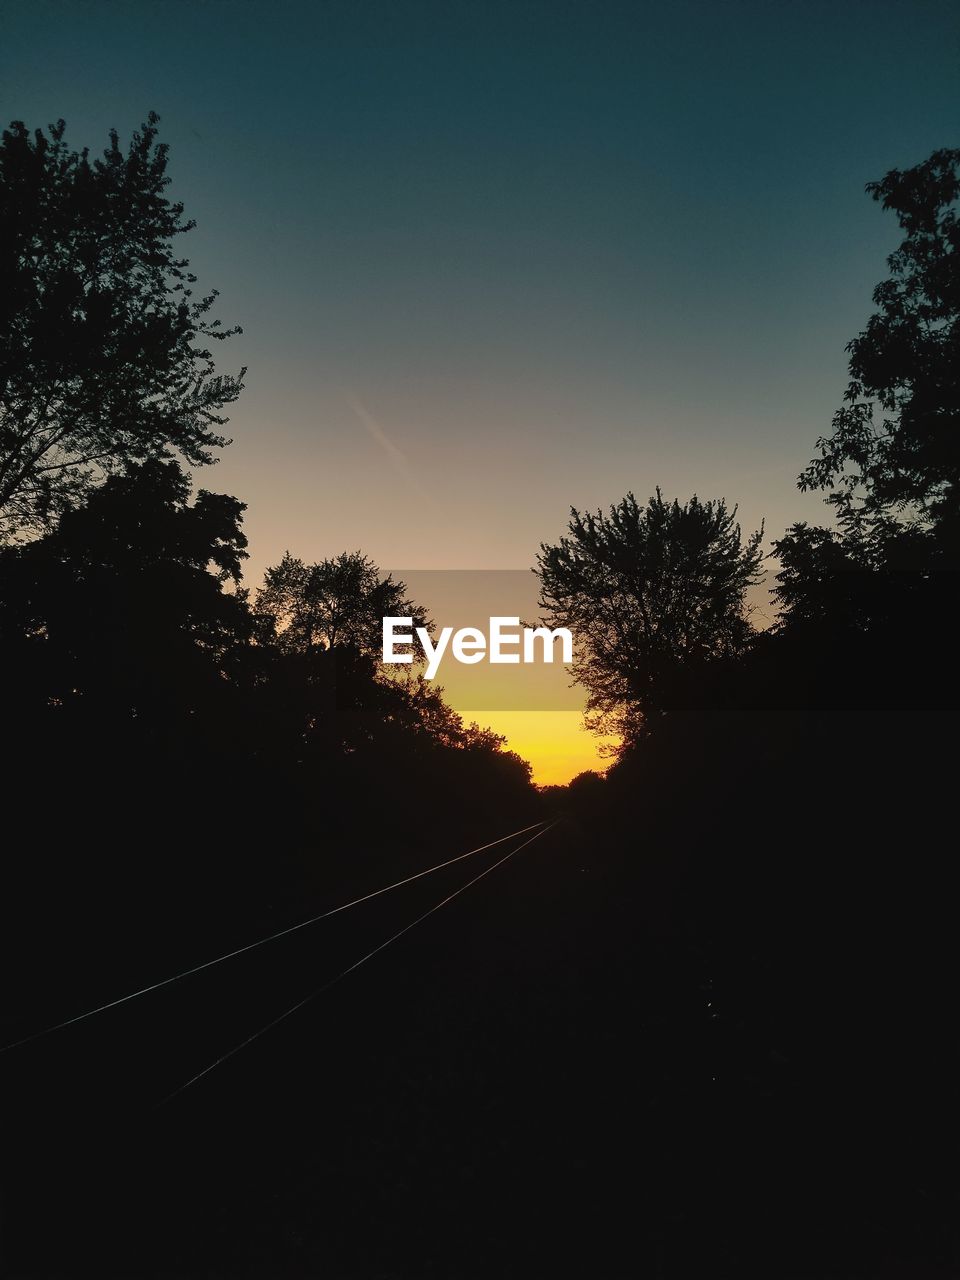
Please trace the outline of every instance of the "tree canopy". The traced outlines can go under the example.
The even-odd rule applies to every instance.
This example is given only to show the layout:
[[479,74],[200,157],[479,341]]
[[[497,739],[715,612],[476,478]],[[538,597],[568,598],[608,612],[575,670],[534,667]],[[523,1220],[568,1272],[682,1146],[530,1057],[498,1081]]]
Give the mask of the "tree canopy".
[[407,597],[405,583],[380,575],[374,562],[359,552],[339,554],[310,565],[287,552],[279,564],[266,569],[263,588],[257,593],[255,608],[258,617],[267,624],[278,645],[289,651],[308,651],[316,647],[323,649],[351,648],[371,658],[382,653],[382,619],[386,616],[411,616],[414,626],[432,627],[425,610]]
[[541,585],[541,604],[553,625],[568,626],[579,642],[572,671],[589,692],[589,708],[604,717],[622,711],[647,717],[661,708],[670,676],[679,668],[741,653],[752,633],[744,594],[760,577],[762,529],[743,539],[735,514],[722,499],[703,502],[695,495],[686,503],[665,500],[659,488],[643,507],[631,492],[608,512],[582,513],[572,508],[568,534],[552,547],[543,543],[536,563]]
[[252,633],[244,592],[224,591],[226,582],[238,583],[247,543],[241,528],[243,504],[234,498],[201,490],[191,502],[189,483],[176,463],[152,460],[112,475],[81,505],[64,513],[50,533],[25,545],[0,549],[0,570],[5,585],[0,600],[0,654],[7,672],[17,674],[7,698],[20,702],[27,716],[47,718],[52,707],[60,719],[120,714],[126,721],[183,726],[182,716],[195,716],[232,676]]
[[64,121],[32,133],[18,120],[4,131],[0,143],[0,536],[10,539],[35,534],[104,477],[130,463],[177,457],[193,467],[213,461],[214,451],[225,444],[223,408],[239,396],[243,377],[217,374],[210,345],[237,332],[211,316],[216,291],[195,296],[188,260],[175,253],[175,240],[195,225],[183,217],[183,206],[166,198],[168,147],[158,141],[158,117],[152,112],[124,150],[115,130],[101,157],[69,149]]
[[867,517],[893,512],[926,522],[957,521],[960,508],[960,225],[956,216],[960,186],[960,150],[943,148],[909,170],[893,170],[866,188],[874,200],[895,213],[905,238],[888,260],[891,275],[874,290],[873,299],[878,308],[861,334],[849,344],[851,380],[829,437],[818,440],[820,454],[800,476],[800,487],[833,489],[829,501],[848,513],[858,498]]
[[956,215],[960,192],[960,150],[941,149],[908,170],[893,170],[866,188],[874,200],[895,213],[905,238],[888,260],[890,275],[873,292],[876,310],[859,336],[848,345],[851,380],[829,437],[818,440],[820,454],[798,478],[800,489],[823,489],[837,516],[836,527],[794,524],[774,546],[780,562],[775,593],[782,609],[781,629],[817,628],[883,635],[935,626],[942,631],[955,595],[954,578],[960,555],[960,228]]

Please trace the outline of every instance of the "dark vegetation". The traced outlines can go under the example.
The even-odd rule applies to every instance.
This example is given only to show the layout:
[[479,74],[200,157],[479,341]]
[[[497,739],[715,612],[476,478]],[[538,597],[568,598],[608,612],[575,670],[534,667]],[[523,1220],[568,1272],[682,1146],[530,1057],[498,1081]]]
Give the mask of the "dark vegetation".
[[444,1277],[951,1277],[960,1265],[957,1176],[954,724],[960,498],[958,151],[944,151],[869,188],[905,232],[866,329],[850,346],[851,382],[842,409],[800,484],[825,488],[836,519],[827,527],[795,526],[774,544],[779,622],[759,633],[744,602],[761,569],[761,534],[743,536],[724,500],[625,499],[606,514],[573,512],[568,536],[538,558],[545,614],[582,639],[577,668],[598,728],[618,727],[624,743],[608,772],[537,793],[525,765],[488,731],[464,724],[424,680],[379,669],[379,618],[429,613],[358,551],[311,564],[288,554],[253,596],[242,585],[242,502],[194,486],[184,469],[209,462],[242,379],[218,376],[205,343],[226,336],[171,243],[190,226],[164,196],[167,157],[152,118],[130,144],[93,161],[66,148],[62,125],[43,136],[12,125],[0,146],[0,505],[0,670],[3,716],[3,1044],[538,819],[561,817],[557,827],[403,940],[157,1111],[156,1102],[503,855],[499,850],[217,970],[3,1054],[4,1273],[21,1277]]

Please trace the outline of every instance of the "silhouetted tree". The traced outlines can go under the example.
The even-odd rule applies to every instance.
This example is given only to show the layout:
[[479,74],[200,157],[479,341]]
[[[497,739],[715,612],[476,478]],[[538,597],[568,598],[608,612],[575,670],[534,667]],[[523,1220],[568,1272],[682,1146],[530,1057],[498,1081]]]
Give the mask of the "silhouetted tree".
[[605,513],[583,514],[572,508],[569,532],[555,547],[542,544],[536,568],[541,584],[540,602],[552,624],[570,627],[578,646],[572,671],[589,692],[588,709],[599,714],[594,725],[609,730],[613,721],[647,719],[662,707],[671,679],[683,668],[742,653],[752,633],[745,601],[746,588],[759,579],[762,529],[744,541],[735,514],[722,499],[702,502],[695,496],[685,504],[664,501],[660,490],[642,507],[632,493]]
[[835,529],[796,523],[773,545],[780,562],[773,593],[781,608],[779,630],[828,629],[834,633],[863,634],[900,624],[914,631],[922,622],[921,612],[935,602],[940,609],[944,604],[939,585],[932,591],[929,573],[916,571],[922,566],[929,567],[938,560],[935,538],[916,523],[905,525],[882,516],[875,516],[867,523]]
[[382,619],[386,616],[411,616],[414,626],[431,627],[425,611],[407,597],[405,584],[381,575],[375,564],[360,552],[346,553],[309,565],[287,552],[279,564],[266,570],[264,587],[257,593],[255,611],[281,649],[291,652],[308,652],[316,647],[325,650],[351,648],[372,658],[382,653]]
[[849,344],[851,378],[843,406],[834,417],[832,436],[819,440],[820,456],[798,477],[800,489],[824,488],[837,514],[836,528],[796,524],[774,545],[781,562],[775,594],[782,608],[781,630],[869,634],[876,647],[886,643],[913,648],[915,636],[933,628],[943,632],[956,605],[955,573],[960,557],[960,231],[956,209],[960,188],[960,150],[939,150],[911,170],[893,170],[866,189],[874,199],[895,212],[906,237],[889,259],[890,277],[877,286],[873,296],[878,308],[861,334]]
[[175,254],[172,241],[195,225],[183,219],[183,206],[166,199],[168,147],[157,142],[157,115],[151,113],[124,153],[115,130],[103,155],[93,160],[65,144],[65,122],[32,133],[19,121],[3,132],[0,144],[0,536],[12,537],[38,531],[105,476],[129,463],[178,456],[193,466],[213,461],[211,451],[226,443],[218,429],[227,421],[220,411],[240,394],[242,376],[217,376],[208,343],[234,334],[210,316],[216,292],[194,298],[188,262]]
[[956,208],[960,189],[960,150],[943,149],[907,171],[893,170],[866,188],[872,198],[894,212],[906,236],[888,260],[891,276],[876,287],[873,297],[878,309],[863,332],[849,344],[851,378],[843,406],[834,417],[832,436],[819,440],[820,455],[800,476],[800,487],[834,489],[828,500],[851,516],[857,499],[866,518],[893,512],[926,524],[957,520],[960,507],[960,234]]
[[461,720],[461,727],[454,741],[454,745],[475,756],[485,756],[493,760],[516,780],[528,785],[532,776],[532,766],[515,752],[507,749],[508,738],[473,721],[464,727]]
[[434,629],[425,609],[408,597],[405,583],[382,575],[373,561],[359,552],[343,553],[310,566],[287,552],[279,564],[266,570],[264,587],[258,592],[254,612],[260,646],[275,654],[270,687],[285,690],[291,715],[299,725],[296,735],[298,751],[359,753],[384,775],[396,773],[400,757],[418,755],[421,769],[441,775],[452,766],[451,750],[465,767],[485,772],[491,760],[512,788],[519,778],[528,787],[531,766],[504,748],[505,738],[475,724],[464,726],[463,720],[444,700],[442,687],[425,679],[413,664],[386,668],[381,662],[383,616],[411,616],[414,625]]
[[224,592],[224,583],[239,581],[247,541],[241,530],[242,503],[234,498],[201,490],[191,504],[189,482],[176,463],[152,460],[112,475],[80,506],[64,512],[54,530],[28,544],[0,549],[0,642],[7,708],[19,702],[40,719],[117,715],[129,724],[179,726],[180,732],[232,674],[253,630],[243,592]]

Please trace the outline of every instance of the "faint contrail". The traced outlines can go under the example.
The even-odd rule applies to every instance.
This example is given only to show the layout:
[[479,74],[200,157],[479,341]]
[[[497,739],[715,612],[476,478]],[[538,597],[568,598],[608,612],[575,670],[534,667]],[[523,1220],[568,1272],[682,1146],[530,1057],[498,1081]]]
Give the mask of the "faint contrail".
[[395,469],[404,480],[423,497],[427,495],[416,473],[404,453],[388,436],[380,424],[353,393],[348,392],[345,396],[347,403],[363,424],[372,438],[390,459]]

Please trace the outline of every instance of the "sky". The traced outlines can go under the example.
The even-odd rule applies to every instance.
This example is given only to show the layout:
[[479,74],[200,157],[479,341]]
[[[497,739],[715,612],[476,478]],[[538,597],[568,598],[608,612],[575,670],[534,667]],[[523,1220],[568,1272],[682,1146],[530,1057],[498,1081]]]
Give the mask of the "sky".
[[[898,228],[864,193],[865,183],[958,141],[960,118],[960,9],[942,0],[624,3],[235,0],[0,0],[0,117],[37,126],[64,117],[72,145],[101,149],[112,125],[125,137],[153,109],[171,149],[171,191],[199,227],[181,242],[204,286],[220,289],[219,316],[245,331],[217,352],[225,370],[248,366],[247,390],[231,415],[232,448],[196,482],[246,501],[250,586],[287,550],[309,561],[360,548],[383,567],[462,570],[530,568],[540,545],[563,534],[570,509],[608,507],[627,493],[727,498],[750,530],[763,520],[771,541],[795,520],[825,518],[818,496],[799,494],[795,481],[840,402],[846,380],[845,344],[864,326]],[[597,762],[595,745],[569,710],[521,726],[511,708],[511,744],[532,759],[539,781],[559,781]]]

